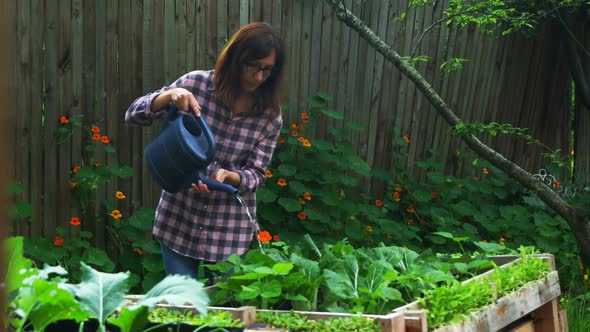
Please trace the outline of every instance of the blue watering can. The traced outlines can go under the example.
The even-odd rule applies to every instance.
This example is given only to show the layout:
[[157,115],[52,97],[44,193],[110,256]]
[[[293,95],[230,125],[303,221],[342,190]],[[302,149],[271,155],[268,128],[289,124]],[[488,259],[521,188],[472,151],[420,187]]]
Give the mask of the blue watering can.
[[173,104],[168,107],[168,119],[160,134],[150,143],[145,147],[144,156],[148,169],[160,186],[167,192],[174,193],[191,188],[192,183],[197,184],[200,179],[210,190],[226,192],[232,194],[237,194],[238,190],[232,186],[209,179],[205,175],[206,168],[213,160],[216,148],[213,134],[202,116],[197,116],[191,108],[188,113],[179,112]]

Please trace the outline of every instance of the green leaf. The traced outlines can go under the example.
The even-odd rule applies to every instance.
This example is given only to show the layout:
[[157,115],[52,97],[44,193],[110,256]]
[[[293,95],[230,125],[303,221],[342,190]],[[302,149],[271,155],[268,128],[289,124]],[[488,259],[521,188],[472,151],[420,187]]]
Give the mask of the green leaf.
[[330,101],[332,100],[332,96],[326,93],[322,92],[318,92],[316,95],[325,101]]
[[122,178],[127,178],[132,176],[133,174],[133,170],[131,167],[123,165],[117,164],[114,165],[109,167],[113,175],[118,176]]
[[304,193],[309,191],[305,186],[303,183],[296,181],[290,181],[289,183],[289,187],[292,191],[298,195],[300,195]]
[[278,200],[278,203],[288,212],[297,212],[297,211],[301,210],[301,205],[298,200],[283,197]]
[[321,112],[326,115],[332,118],[337,120],[341,120],[344,119],[344,115],[340,112],[335,110],[327,109],[329,110],[323,109],[322,108]]
[[417,190],[413,192],[412,191],[412,196],[417,202],[426,203],[424,202],[429,202],[432,200],[432,196],[431,193],[424,190]]
[[461,216],[472,216],[477,213],[477,211],[473,205],[469,201],[463,200],[459,202],[460,203],[450,205],[453,210]]
[[8,195],[12,196],[23,193],[24,191],[22,184],[18,182],[14,181],[10,181],[7,186],[6,191]]
[[22,201],[17,201],[9,207],[8,214],[9,218],[15,220],[20,220],[30,218],[32,215],[32,207],[30,203]]
[[278,196],[275,192],[264,187],[257,190],[256,195],[257,201],[261,203],[272,203],[276,200]]
[[108,322],[121,328],[121,332],[136,332],[143,331],[148,322],[149,311],[147,306],[140,306],[135,308],[123,307],[121,311],[117,316],[109,318]]
[[4,244],[4,255],[6,262],[6,275],[5,279],[6,287],[5,292],[9,293],[20,288],[24,279],[35,273],[34,269],[30,270],[33,262],[23,256],[23,237],[9,237]]
[[58,282],[39,279],[35,279],[30,287],[22,289],[17,302],[19,309],[29,313],[28,318],[33,326],[35,331],[43,331],[47,325],[60,320],[71,319],[79,322],[88,319],[88,312],[82,309],[80,304],[71,293],[64,289],[60,288]]
[[432,232],[431,234],[440,236],[444,238],[451,239],[455,238],[454,237],[453,234],[446,232]]
[[279,280],[274,279],[269,282],[264,284],[264,286],[260,295],[263,298],[275,298],[280,296],[282,292],[282,286]]
[[124,303],[124,296],[129,291],[129,287],[127,283],[128,273],[104,273],[95,270],[82,262],[80,263],[82,273],[81,282],[71,287],[83,308],[87,309],[91,315],[97,318],[100,324],[104,324],[106,318],[110,315]]
[[164,271],[164,267],[161,255],[145,255],[144,257],[143,264],[144,268],[148,271],[155,273]]
[[293,269],[294,265],[294,264],[290,262],[288,263],[282,263],[280,262],[273,265],[272,269],[276,274],[283,275],[287,274]]
[[107,272],[113,272],[115,265],[104,250],[94,247],[90,247],[83,253],[82,260],[90,264],[100,267]]
[[297,170],[296,166],[292,164],[281,164],[277,169],[277,170],[281,176],[282,177],[291,176],[295,174],[296,174]]
[[138,304],[151,307],[162,301],[166,301],[167,304],[174,306],[185,305],[189,304],[195,308],[200,313],[207,315],[207,306],[209,302],[209,297],[203,287],[204,284],[187,276],[172,275],[166,277],[142,297]]
[[104,151],[107,153],[115,153],[116,151],[116,149],[111,145],[109,144],[104,147]]
[[321,98],[317,96],[311,96],[313,97],[309,97],[307,100],[311,107],[321,108],[325,106],[325,101]]

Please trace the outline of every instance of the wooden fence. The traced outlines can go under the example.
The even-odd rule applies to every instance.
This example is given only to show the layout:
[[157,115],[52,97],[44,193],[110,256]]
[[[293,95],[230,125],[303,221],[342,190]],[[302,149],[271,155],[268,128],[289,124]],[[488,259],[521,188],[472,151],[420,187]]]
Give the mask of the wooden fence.
[[[130,165],[135,173],[131,179],[112,181],[97,193],[98,200],[113,199],[115,191],[122,190],[129,198],[118,203],[125,215],[139,206],[156,207],[159,191],[144,168],[142,149],[157,133],[158,128],[136,128],[124,124],[124,111],[135,98],[170,83],[190,69],[210,69],[228,37],[246,22],[264,20],[277,27],[288,43],[288,84],[285,99],[296,106],[285,115],[287,125],[299,119],[299,112],[306,110],[306,98],[321,90],[333,96],[332,106],[345,114],[345,120],[362,123],[367,130],[350,135],[357,152],[373,166],[393,169],[392,144],[394,126],[410,137],[408,165],[425,158],[430,148],[440,151],[447,170],[461,171],[454,154],[460,143],[411,83],[338,19],[324,1],[302,0],[13,0],[10,7],[14,13],[18,44],[15,50],[17,61],[17,78],[14,178],[23,184],[26,191],[18,198],[33,203],[32,223],[17,223],[13,233],[51,238],[58,226],[69,229],[69,218],[78,212],[70,205],[69,184],[72,168],[83,160]],[[463,120],[510,123],[517,127],[531,128],[531,133],[551,147],[569,150],[570,139],[569,120],[571,81],[554,26],[545,26],[535,40],[520,36],[490,38],[472,28],[460,29],[444,25],[432,30],[416,45],[417,37],[442,15],[443,0],[435,7],[409,11],[405,22],[394,19],[407,9],[408,0],[345,1],[346,5],[401,54],[432,55],[431,62],[419,64],[418,69]],[[70,116],[83,113],[85,125],[96,124],[117,148],[116,154],[97,153],[92,157],[83,147],[91,139],[87,130],[75,129],[71,138],[59,146],[53,137],[61,116]],[[519,141],[498,138],[493,145],[533,173],[545,163],[539,155],[540,150]],[[467,58],[464,69],[450,74],[443,74],[439,67],[449,57]],[[98,222],[85,221],[82,228],[93,232],[99,245],[105,241],[104,227]],[[579,161],[588,169],[588,117],[584,114],[585,145],[577,148],[585,153]],[[317,136],[326,137],[329,128],[341,124],[334,120],[326,120],[317,128]],[[371,183],[376,190],[383,190],[379,183]],[[587,26],[585,43],[590,46]]]

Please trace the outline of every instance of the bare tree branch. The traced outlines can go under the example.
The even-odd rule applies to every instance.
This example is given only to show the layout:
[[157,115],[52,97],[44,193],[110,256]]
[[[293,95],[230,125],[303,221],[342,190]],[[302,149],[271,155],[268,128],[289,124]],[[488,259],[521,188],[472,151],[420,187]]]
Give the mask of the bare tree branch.
[[[476,137],[472,135],[465,135],[461,137],[471,149],[527,188],[536,193],[544,202],[565,219],[570,226],[576,239],[582,260],[585,264],[590,264],[590,226],[588,219],[581,210],[568,204],[556,193],[547,186],[538,180],[531,174],[482,142]],[[413,82],[439,114],[452,127],[462,122],[426,80],[415,69],[387,44],[382,40],[365,24],[352,13],[345,8],[340,0],[325,0],[331,5],[339,20],[354,30],[374,48],[399,69],[401,73]]]

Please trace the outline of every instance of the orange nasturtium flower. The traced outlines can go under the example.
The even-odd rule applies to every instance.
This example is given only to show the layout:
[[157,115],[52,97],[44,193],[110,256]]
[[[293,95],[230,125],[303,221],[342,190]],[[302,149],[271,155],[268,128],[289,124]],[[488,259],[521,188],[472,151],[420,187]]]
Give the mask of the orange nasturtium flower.
[[307,113],[303,112],[304,113],[301,113],[302,122],[306,124],[309,122],[309,115]]
[[135,252],[139,255],[143,255],[143,250],[139,248],[137,248],[137,247],[132,250]]
[[285,138],[283,136],[279,136],[278,141],[280,144],[286,143],[285,142]]
[[482,171],[483,171],[483,174],[488,175],[489,174],[489,170],[488,169],[484,167]]
[[408,136],[406,135],[404,135],[403,138],[404,141],[408,143],[410,142],[410,140]]
[[73,168],[73,172],[76,173],[80,168],[80,166],[76,166]]
[[381,200],[377,199],[376,201],[375,199],[375,205],[380,208],[383,206],[383,202]]
[[55,245],[53,246],[60,247],[63,245],[64,241],[63,237],[59,236],[55,236],[53,243]]
[[261,242],[265,243],[269,242],[272,238],[272,237],[268,231],[262,231],[258,233],[258,238]]
[[91,132],[96,133],[94,134],[100,133],[100,129],[98,127],[94,126],[91,128]]
[[401,200],[399,192],[395,191],[397,192],[394,192],[393,196],[393,200],[396,202],[399,202]]
[[70,188],[75,188],[77,186],[77,182],[70,182]]
[[309,192],[305,192],[304,194],[304,198],[309,201],[311,201],[311,199],[312,199],[310,194]]
[[266,171],[266,176],[267,178],[271,178],[273,177],[273,173],[269,170]]
[[279,236],[278,235],[274,235],[273,237],[273,241],[275,242],[279,242],[280,240]]
[[294,130],[298,128],[296,127],[298,127],[296,123],[292,123],[291,125],[291,129],[293,129]]
[[116,210],[112,210],[111,214],[110,214],[113,218],[117,220],[121,218],[122,216],[121,212],[119,210],[115,209]]
[[81,224],[79,218],[77,217],[72,217],[70,220],[70,224],[75,226],[79,226]]
[[307,218],[307,216],[305,212],[302,211],[298,213],[297,216],[300,220],[306,220]]
[[411,206],[409,206],[406,211],[409,213],[414,213],[415,211],[415,209]]
[[372,232],[373,230],[371,226],[366,226],[366,232]]
[[386,235],[387,239],[392,239],[393,238],[392,234],[388,234]]
[[413,219],[409,219],[407,222],[408,225],[410,225],[414,224],[414,220]]
[[395,188],[394,186],[394,191],[398,192],[402,192],[403,190],[402,186],[399,184],[397,184]]
[[60,123],[63,124],[68,124],[70,122],[68,118],[64,116],[63,115],[60,119]]
[[299,138],[298,136],[298,141],[302,143],[306,140],[304,137],[300,136]]
[[117,199],[124,199],[126,198],[126,194],[125,196],[124,193],[120,191],[117,191],[115,195]]
[[303,145],[306,147],[311,147],[312,145],[309,140],[305,139],[303,142]]
[[287,185],[287,183],[285,179],[284,178],[280,178],[277,182],[278,185],[283,187]]
[[463,186],[463,184],[458,184],[457,186],[458,188],[462,188]]
[[301,205],[305,205],[306,203],[304,199],[300,198],[298,198],[298,200]]
[[298,137],[299,135],[298,131],[294,130],[291,131],[291,136],[294,137]]
[[95,162],[95,167],[99,167],[101,165],[100,162]]
[[555,182],[554,180],[554,185],[557,187],[561,186],[560,185],[560,181],[556,180]]
[[98,141],[102,138],[101,137],[100,133],[94,133],[92,137],[93,140]]
[[102,136],[100,139],[102,143],[107,144],[111,143],[110,142],[109,138],[106,136]]

